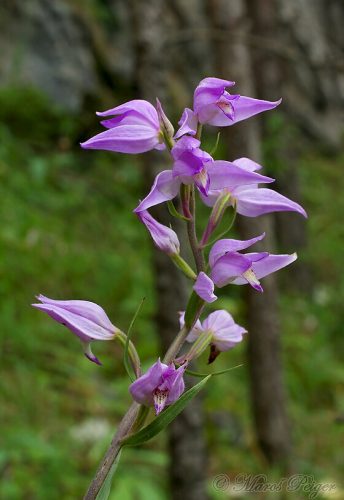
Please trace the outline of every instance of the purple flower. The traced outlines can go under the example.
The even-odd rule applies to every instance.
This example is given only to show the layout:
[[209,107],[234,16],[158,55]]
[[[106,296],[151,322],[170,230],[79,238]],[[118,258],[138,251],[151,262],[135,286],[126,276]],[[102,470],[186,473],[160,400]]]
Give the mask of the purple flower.
[[[212,302],[211,298],[214,290],[214,285],[220,288],[228,284],[242,285],[248,283],[256,290],[262,292],[263,290],[259,280],[272,273],[290,264],[295,261],[297,257],[296,253],[289,255],[275,255],[265,252],[241,254],[239,251],[247,248],[264,238],[265,232],[263,234],[254,238],[247,240],[222,239],[214,244],[209,254],[210,278],[206,275],[208,279],[206,280],[203,273],[199,273],[194,289],[199,296],[208,302]],[[198,284],[200,279],[203,286],[200,294]]]
[[213,302],[218,299],[214,292],[214,283],[204,272],[200,272],[195,283],[193,287],[194,291],[205,301],[209,303]]
[[205,123],[216,126],[228,126],[248,118],[257,114],[274,108],[280,104],[281,100],[273,102],[263,100],[259,100],[248,97],[237,95],[231,95],[224,89],[234,86],[235,82],[210,77],[202,80],[194,91],[194,110],[200,123],[205,124]]
[[198,122],[197,116],[191,109],[187,108],[185,108],[182,114],[181,118],[178,123],[180,127],[175,135],[175,139],[177,139],[181,137],[186,134],[188,134],[192,136],[196,135]]
[[176,233],[170,228],[162,224],[157,221],[146,211],[136,213],[142,223],[144,223],[150,234],[156,246],[161,250],[169,255],[179,254],[180,250],[180,245],[178,237]]
[[[247,333],[246,329],[236,323],[230,314],[224,310],[219,310],[210,314],[202,323],[198,320],[186,339],[188,342],[193,343],[203,335],[210,333],[210,344],[211,348],[209,360],[209,363],[213,362],[219,353],[226,351],[234,347],[237,343],[241,342],[245,333]],[[180,320],[181,329],[184,325],[184,313],[181,313]],[[200,349],[196,354],[201,354]],[[202,346],[204,351],[204,346]]]
[[90,360],[101,366],[100,362],[90,349],[90,342],[97,340],[112,340],[119,331],[111,322],[103,309],[98,305],[92,302],[79,300],[66,300],[68,301],[50,299],[40,294],[37,298],[43,303],[39,304],[32,304],[32,306],[45,312],[52,318],[65,326],[78,336],[83,346],[85,356]]
[[180,139],[179,139],[171,151],[174,161],[172,172],[173,177],[179,179],[182,184],[195,184],[200,191],[205,195],[207,194],[209,187],[208,163],[213,162],[212,156],[200,149],[200,141],[190,136],[184,136]]
[[181,395],[185,388],[183,377],[186,365],[180,366],[177,370],[172,362],[169,366],[163,363],[159,359],[147,372],[136,380],[130,385],[129,390],[134,400],[143,405],[148,406],[154,405],[156,416],[167,406],[175,402]]
[[[270,182],[274,181],[270,177],[266,177],[230,162],[222,161],[212,161],[211,156],[199,149],[199,140],[187,136],[181,138],[173,148],[172,153],[175,159],[173,170],[166,170],[158,174],[148,195],[140,203],[135,210],[136,213],[174,198],[178,195],[180,186],[182,182],[186,183],[195,182],[201,193],[202,199],[210,206],[215,203],[216,199],[221,193],[221,187],[230,182],[231,186],[254,185],[261,182]],[[209,182],[211,191],[208,192],[208,197],[204,194],[208,189]],[[209,201],[205,201],[210,197]]]
[[[307,214],[302,206],[286,197],[270,189],[264,188],[258,188],[258,183],[265,182],[273,182],[271,178],[262,176],[256,183],[241,185],[233,183],[233,174],[226,166],[227,162],[219,161],[214,163],[220,168],[209,169],[209,190],[207,196],[202,196],[203,202],[208,206],[213,206],[218,198],[225,193],[230,193],[228,204],[236,207],[237,212],[242,215],[250,217],[254,217],[273,212],[284,211],[295,211],[307,218]],[[240,170],[253,175],[257,169],[262,167],[248,158],[241,158],[233,162]]]
[[133,100],[109,110],[102,112],[96,112],[99,117],[111,117],[100,122],[108,130],[97,135],[85,142],[81,143],[81,147],[87,149],[93,149],[106,150],[124,153],[141,153],[154,149],[162,149],[165,147],[163,143],[163,136],[160,130],[159,118],[157,111],[152,104],[143,100]]

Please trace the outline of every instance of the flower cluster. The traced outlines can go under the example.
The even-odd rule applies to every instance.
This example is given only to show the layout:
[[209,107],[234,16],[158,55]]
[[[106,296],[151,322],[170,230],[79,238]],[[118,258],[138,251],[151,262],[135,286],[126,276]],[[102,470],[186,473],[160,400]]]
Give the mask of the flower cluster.
[[[226,89],[233,87],[235,82],[216,78],[204,78],[195,89],[192,109],[187,108],[183,111],[176,133],[158,100],[155,107],[145,100],[134,100],[97,114],[103,118],[101,124],[107,129],[80,145],[86,149],[97,149],[130,154],[143,153],[154,149],[169,151],[172,167],[158,173],[149,192],[133,211],[148,230],[156,246],[170,257],[174,262],[193,282],[193,297],[197,299],[199,306],[191,322],[181,315],[181,333],[185,332],[184,340],[192,344],[189,350],[178,358],[175,353],[171,362],[156,361],[144,375],[139,376],[130,387],[131,396],[142,405],[155,407],[156,414],[177,400],[184,391],[183,375],[189,362],[210,346],[209,363],[213,362],[220,352],[229,350],[242,340],[246,330],[236,323],[227,311],[215,310],[202,323],[199,319],[204,304],[217,301],[215,290],[230,284],[239,285],[248,284],[259,292],[263,291],[260,279],[292,263],[297,255],[274,255],[267,252],[242,252],[264,238],[264,233],[248,240],[220,239],[212,244],[208,257],[208,265],[204,265],[204,250],[211,244],[211,240],[226,211],[248,217],[255,217],[272,212],[291,211],[307,216],[305,210],[297,203],[271,189],[260,185],[273,183],[274,179],[258,173],[262,166],[248,158],[240,158],[232,161],[214,160],[211,154],[202,149],[201,134],[203,125],[227,127],[262,112],[276,108],[282,100],[272,102],[229,93]],[[95,304],[82,301],[58,301],[39,296],[41,304],[33,304],[67,327],[80,338],[86,354],[93,362],[100,363],[90,351],[89,345],[92,340],[112,340],[121,332],[114,327],[102,309]],[[196,236],[190,243],[195,258],[196,272],[180,255],[180,243],[176,233],[156,220],[147,210],[166,201],[172,214],[185,220],[195,233],[194,193],[210,209],[209,219],[200,240]],[[178,212],[172,201],[179,196],[181,200],[182,213]],[[187,309],[185,317],[190,316]],[[196,302],[190,299],[189,304]]]

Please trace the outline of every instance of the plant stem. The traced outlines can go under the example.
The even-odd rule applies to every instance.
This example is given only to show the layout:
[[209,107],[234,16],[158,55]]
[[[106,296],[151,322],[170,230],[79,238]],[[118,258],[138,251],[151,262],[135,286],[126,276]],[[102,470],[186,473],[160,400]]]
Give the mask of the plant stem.
[[[104,456],[95,476],[90,485],[83,500],[95,500],[121,448],[121,442],[133,429],[138,430],[144,421],[143,416],[145,413],[145,409],[134,401],[120,423],[109,448]],[[173,361],[176,356],[179,352],[183,344],[193,325],[198,319],[204,304],[202,300],[202,304],[195,310],[193,321],[191,327],[183,327],[173,341],[164,358],[164,363],[168,364]]]
[[138,416],[141,405],[135,402],[133,402],[124,416],[118,427],[117,431],[113,438],[110,446],[103,458],[94,478],[91,483],[84,497],[84,500],[95,500],[111,468],[121,448],[121,441],[131,430]]
[[190,202],[189,207],[190,213],[192,217],[191,219],[187,221],[187,231],[190,245],[194,258],[198,274],[199,273],[205,270],[205,262],[203,252],[199,246],[196,231],[196,223],[195,218],[196,220],[195,207],[195,191],[193,185],[190,191],[190,199],[189,197]]

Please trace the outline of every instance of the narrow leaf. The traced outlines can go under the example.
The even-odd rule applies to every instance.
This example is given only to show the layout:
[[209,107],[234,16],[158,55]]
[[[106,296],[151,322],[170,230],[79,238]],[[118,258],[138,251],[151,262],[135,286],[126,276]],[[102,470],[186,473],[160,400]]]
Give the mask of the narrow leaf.
[[221,132],[218,132],[215,144],[213,148],[209,154],[212,156],[214,155],[217,150],[219,142]]
[[186,309],[184,320],[185,322],[185,326],[190,329],[193,326],[197,313],[200,309],[204,303],[203,299],[202,299],[193,291],[190,296]]
[[222,232],[213,239],[204,245],[203,244],[203,248],[207,247],[214,244],[217,241],[227,234],[232,228],[236,219],[237,212],[236,205],[234,207],[234,212],[229,226]]
[[244,365],[242,364],[240,364],[233,367],[223,370],[210,373],[202,373],[186,369],[185,372],[186,373],[192,376],[197,377],[205,377],[210,376],[208,375],[215,376],[220,375],[226,373],[242,366]]
[[139,314],[145,300],[145,297],[143,297],[132,319],[127,332],[126,342],[125,342],[123,358],[124,365],[128,375],[132,382],[134,381],[134,377],[132,375],[132,368],[130,363],[129,354],[129,343],[132,329],[138,315]]
[[140,445],[151,439],[155,436],[171,423],[186,406],[191,399],[197,395],[207,382],[212,375],[207,376],[197,384],[184,393],[174,404],[168,407],[148,425],[136,433],[125,438],[122,442],[122,446],[133,446]]
[[178,212],[173,202],[174,201],[168,200],[167,202],[167,206],[170,214],[175,217],[185,221],[191,220]]
[[117,468],[120,458],[122,450],[121,448],[103,484],[96,497],[96,500],[108,500],[110,494],[112,479],[115,472]]

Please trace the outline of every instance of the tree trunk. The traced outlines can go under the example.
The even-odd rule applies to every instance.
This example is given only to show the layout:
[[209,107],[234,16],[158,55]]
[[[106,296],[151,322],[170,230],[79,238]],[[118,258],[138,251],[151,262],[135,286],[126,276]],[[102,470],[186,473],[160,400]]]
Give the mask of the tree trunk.
[[[205,485],[206,471],[206,462],[205,443],[203,433],[203,417],[202,402],[201,398],[195,398],[169,427],[169,444],[170,460],[169,475],[172,500],[203,500],[207,498]],[[133,24],[133,29],[135,36],[137,64],[137,81],[139,93],[141,97],[154,102],[157,94],[162,101],[163,107],[166,103],[165,98],[167,61],[164,55],[165,47],[164,43],[165,27],[164,23],[165,15],[165,2],[161,0],[147,0],[143,3],[139,0],[131,0]],[[167,256],[159,251],[154,251],[155,276],[157,295],[157,312],[156,319],[157,329],[161,339],[162,347],[165,351],[179,330],[178,311],[185,309],[187,298],[187,290],[184,278],[169,260]],[[145,169],[147,180],[147,190],[149,189],[157,172],[167,168],[161,152],[145,154]],[[154,212],[160,222],[166,225],[170,224],[170,217],[165,206],[157,206]],[[172,224],[183,240],[183,236],[179,221],[175,219]]]
[[[290,437],[288,420],[286,414],[280,350],[280,333],[277,303],[278,290],[275,275],[264,279],[264,295],[246,286],[248,334],[248,356],[252,406],[258,441],[267,459],[271,464],[285,465],[290,457]],[[216,74],[221,77],[237,81],[238,91],[244,95],[256,96],[253,77],[251,56],[246,38],[248,18],[244,1],[238,1],[229,5],[225,0],[209,0],[209,12],[214,34],[228,31],[235,34],[228,43],[223,36],[214,40],[214,51],[216,55]],[[261,163],[261,129],[258,117],[226,129],[226,141],[230,160],[243,156],[247,156]],[[264,216],[255,219],[239,217],[239,230],[243,238],[248,238],[266,231],[267,235],[263,246],[273,252],[273,218]]]

